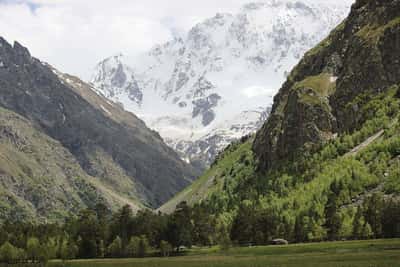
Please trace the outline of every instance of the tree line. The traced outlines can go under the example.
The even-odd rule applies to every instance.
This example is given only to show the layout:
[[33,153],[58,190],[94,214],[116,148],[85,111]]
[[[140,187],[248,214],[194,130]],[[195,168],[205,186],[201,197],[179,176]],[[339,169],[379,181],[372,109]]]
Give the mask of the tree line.
[[[374,194],[366,198],[363,204],[357,207],[350,207],[356,210],[355,216],[352,221],[345,218],[346,214],[343,210],[348,208],[339,205],[337,192],[332,192],[325,206],[325,210],[324,214],[313,214],[318,212],[312,209],[305,213],[300,213],[293,219],[282,215],[270,208],[264,209],[253,208],[244,204],[240,205],[237,215],[233,221],[230,233],[230,238],[235,242],[241,244],[247,244],[264,245],[268,244],[275,238],[283,238],[294,243],[329,241],[336,241],[348,239],[357,240],[361,240],[377,238],[400,238],[400,202],[390,199],[386,199],[380,194]],[[346,234],[350,231],[350,235]]]
[[[184,203],[180,203],[173,214],[168,215],[145,210],[140,211],[135,215],[129,206],[124,206],[117,212],[113,213],[102,203],[91,209],[82,210],[78,216],[68,218],[64,224],[36,224],[17,222],[4,222],[0,228],[0,261],[7,263],[45,263],[50,259],[58,259],[67,260],[79,258],[112,258],[158,256],[168,256],[172,254],[179,254],[182,248],[189,248],[193,246],[206,246],[219,245],[224,249],[229,248],[232,244],[241,245],[245,244],[264,245],[268,244],[275,238],[284,238],[292,242],[306,242],[310,240],[308,235],[316,230],[311,228],[306,215],[300,215],[295,219],[295,223],[290,223],[270,209],[257,209],[245,204],[240,206],[230,224],[221,223],[221,218],[211,213],[205,204],[199,204],[191,207]],[[385,199],[381,194],[374,194],[364,200],[362,205],[357,207],[357,211],[351,226],[353,239],[386,238],[400,237],[400,203],[390,199]],[[339,199],[342,185],[338,181],[331,184],[322,225],[315,225],[323,232],[321,240],[342,240],[341,231],[344,226]]]
[[191,207],[182,202],[173,214],[169,215],[153,212],[149,210],[143,210],[134,215],[129,205],[125,206],[113,214],[104,204],[98,204],[94,208],[82,210],[78,215],[67,218],[63,224],[42,224],[38,225],[30,223],[7,221],[0,226],[0,262],[11,263],[45,263],[50,259],[58,259],[67,260],[79,258],[83,259],[90,258],[142,257],[149,256],[168,256],[174,253],[179,253],[183,247],[190,247],[194,244],[202,246],[208,246],[218,243],[214,216],[207,212],[205,208],[200,205]]

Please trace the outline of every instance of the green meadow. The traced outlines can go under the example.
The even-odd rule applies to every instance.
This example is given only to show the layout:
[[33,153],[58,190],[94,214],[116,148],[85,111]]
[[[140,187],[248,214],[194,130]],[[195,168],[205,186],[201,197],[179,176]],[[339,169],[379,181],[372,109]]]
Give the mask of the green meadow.
[[[215,247],[205,249],[195,249],[187,251],[184,256],[163,258],[123,259],[79,260],[66,262],[63,266],[78,267],[90,267],[94,266],[107,267],[284,267],[288,266],[293,267],[321,267],[393,267],[400,266],[400,239],[393,239],[389,240],[350,241],[342,242],[333,242],[289,245],[285,246],[245,247],[237,248],[232,248],[226,251],[222,251]],[[59,261],[54,261],[49,264],[52,267],[60,267],[64,264]]]

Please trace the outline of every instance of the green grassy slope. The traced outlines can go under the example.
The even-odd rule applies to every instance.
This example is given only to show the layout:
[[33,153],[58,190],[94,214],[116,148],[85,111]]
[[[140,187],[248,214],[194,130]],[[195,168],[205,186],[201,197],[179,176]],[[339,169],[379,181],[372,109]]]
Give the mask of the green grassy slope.
[[[204,203],[215,213],[222,217],[233,218],[239,206],[244,205],[269,210],[290,226],[288,232],[293,230],[296,218],[300,217],[304,219],[310,230],[307,235],[308,240],[319,240],[325,238],[326,231],[323,227],[325,207],[331,184],[335,181],[341,183],[344,187],[339,196],[343,226],[341,234],[344,238],[351,237],[353,220],[358,206],[362,204],[366,197],[379,192],[388,197],[396,199],[400,198],[400,119],[400,99],[396,95],[400,87],[394,87],[387,92],[371,98],[360,113],[365,112],[364,116],[368,118],[361,128],[351,134],[343,134],[321,146],[316,152],[307,154],[295,161],[288,161],[282,164],[279,168],[266,173],[255,172],[257,166],[251,147],[253,139],[230,146],[210,169],[195,183],[162,207],[162,211],[170,213],[179,202],[185,201],[191,204],[198,202]],[[289,233],[282,232],[282,236],[289,238]]]
[[86,174],[72,154],[57,141],[49,137],[36,128],[26,119],[4,108],[0,108],[0,218],[4,219],[11,218],[20,220],[39,221],[49,220],[51,221],[63,219],[70,212],[76,212],[99,201],[103,201],[113,208],[120,207],[125,204],[130,204],[135,210],[142,207],[139,201],[127,194],[116,195],[100,180]]
[[[331,267],[363,267],[367,266],[394,267],[400,266],[400,240],[391,240],[358,241],[348,242],[338,242],[311,244],[290,245],[285,247],[266,247],[236,248],[222,253],[217,251],[213,251],[208,249],[201,251],[191,251],[188,256],[171,258],[121,259],[97,260],[86,260],[68,262],[68,266],[75,267],[109,266],[122,267],[174,267],[176,266],[183,267],[285,267],[289,266],[296,267],[314,267],[318,266]],[[51,262],[49,266],[61,266],[61,262]]]
[[[206,199],[215,194],[224,190],[226,183],[235,183],[240,182],[234,178],[236,177],[243,176],[243,177],[254,172],[253,166],[249,163],[253,161],[253,154],[251,149],[253,138],[251,138],[243,143],[240,142],[232,144],[218,157],[210,169],[209,169],[192,184],[158,209],[160,211],[166,213],[171,213],[179,203],[184,201],[192,205]],[[235,173],[231,172],[234,165],[241,173]],[[232,175],[236,175],[233,178]]]

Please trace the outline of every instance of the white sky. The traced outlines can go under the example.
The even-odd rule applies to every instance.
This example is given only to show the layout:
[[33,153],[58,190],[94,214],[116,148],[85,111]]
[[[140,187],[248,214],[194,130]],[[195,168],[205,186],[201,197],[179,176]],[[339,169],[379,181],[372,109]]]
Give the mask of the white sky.
[[[17,40],[28,48],[34,56],[46,61],[62,71],[88,79],[92,69],[97,62],[111,55],[121,53],[130,56],[146,51],[156,44],[164,42],[170,39],[175,31],[184,32],[204,19],[213,16],[218,12],[237,12],[242,5],[253,0],[0,0],[0,35],[10,42]],[[322,2],[345,3],[351,3],[353,0],[307,0],[315,3]]]

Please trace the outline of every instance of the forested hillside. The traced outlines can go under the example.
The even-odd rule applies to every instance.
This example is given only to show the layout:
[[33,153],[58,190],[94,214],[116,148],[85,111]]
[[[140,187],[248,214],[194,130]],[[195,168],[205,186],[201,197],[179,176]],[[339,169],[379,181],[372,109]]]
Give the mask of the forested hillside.
[[[222,153],[210,169],[195,183],[162,207],[162,211],[171,212],[176,204],[182,201],[192,204],[199,203],[218,217],[219,223],[225,225],[233,241],[242,242],[266,243],[273,238],[282,238],[299,242],[331,239],[399,236],[400,220],[397,209],[400,198],[400,72],[400,1],[357,1],[353,6],[350,16],[332,32],[330,36],[307,54],[293,71],[275,99],[271,116],[256,136],[232,145]],[[387,227],[392,229],[390,233],[386,232]]]

